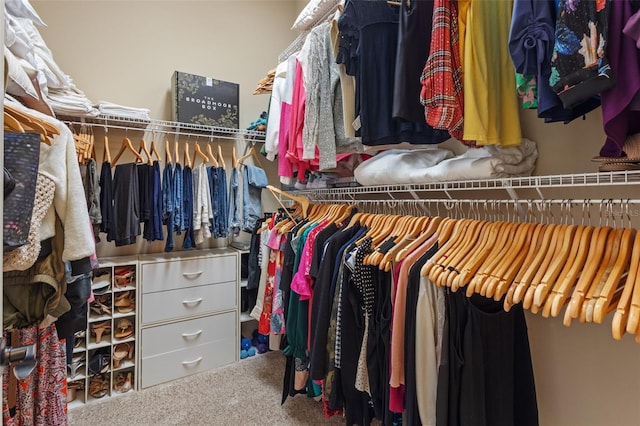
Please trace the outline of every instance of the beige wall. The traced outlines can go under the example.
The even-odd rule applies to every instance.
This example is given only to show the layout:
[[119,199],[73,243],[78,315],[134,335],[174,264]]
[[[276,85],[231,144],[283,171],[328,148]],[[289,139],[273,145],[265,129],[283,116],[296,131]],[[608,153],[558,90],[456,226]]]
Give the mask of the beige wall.
[[[276,65],[276,57],[296,35],[288,29],[306,1],[263,1],[33,1],[33,5],[49,26],[41,32],[60,66],[92,100],[106,100],[127,105],[151,108],[153,118],[170,119],[169,91],[171,74],[176,69],[241,83],[240,123],[243,128],[267,108],[268,95],[251,96],[257,81]],[[539,316],[527,314],[536,380],[541,426],[629,426],[640,424],[640,346],[629,336],[619,343],[611,337],[610,321],[600,325],[576,323],[569,328],[564,327],[560,319],[544,319]],[[604,139],[599,110],[569,124],[543,124],[530,110],[521,113],[524,136],[538,142],[540,157],[536,174],[555,174],[597,171],[597,166],[589,160],[597,154]],[[162,243],[140,244],[127,249],[133,251],[161,251]],[[269,169],[272,182],[277,182],[273,167]],[[102,246],[101,251],[113,254],[113,248],[106,249]],[[229,144],[224,144],[225,154],[229,156]]]

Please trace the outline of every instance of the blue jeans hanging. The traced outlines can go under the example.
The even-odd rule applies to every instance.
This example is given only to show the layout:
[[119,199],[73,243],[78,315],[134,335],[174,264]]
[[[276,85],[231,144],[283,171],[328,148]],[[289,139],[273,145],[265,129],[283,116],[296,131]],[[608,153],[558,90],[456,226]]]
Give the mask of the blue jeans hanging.
[[268,180],[265,171],[258,167],[250,165],[244,165],[243,194],[243,222],[242,227],[244,232],[252,232],[256,221],[262,216],[261,195],[262,189],[268,185]]

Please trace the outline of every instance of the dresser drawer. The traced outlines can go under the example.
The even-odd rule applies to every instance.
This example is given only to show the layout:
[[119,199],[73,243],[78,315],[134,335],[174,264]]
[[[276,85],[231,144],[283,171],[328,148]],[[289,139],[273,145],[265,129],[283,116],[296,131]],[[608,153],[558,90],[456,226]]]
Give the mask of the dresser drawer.
[[142,294],[141,319],[143,324],[214,312],[226,309],[235,309],[237,305],[237,297],[236,281],[194,287],[190,287],[174,290]]
[[197,346],[213,342],[217,340],[234,340],[236,335],[237,320],[235,311],[221,314],[164,325],[142,329],[141,334],[141,357],[146,358],[178,350]]
[[142,264],[141,268],[142,274],[143,292],[148,293],[190,287],[236,280],[237,268],[237,256],[202,257],[172,261],[148,263]]
[[141,387],[144,388],[173,380],[235,362],[235,356],[238,345],[234,338],[222,339],[202,345],[141,359]]

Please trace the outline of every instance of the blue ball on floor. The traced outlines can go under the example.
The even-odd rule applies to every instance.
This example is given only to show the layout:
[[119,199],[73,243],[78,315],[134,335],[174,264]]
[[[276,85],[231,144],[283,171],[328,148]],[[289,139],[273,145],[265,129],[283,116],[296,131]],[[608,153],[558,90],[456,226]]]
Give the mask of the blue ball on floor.
[[254,356],[256,353],[256,348],[252,347],[250,347],[247,352],[247,355],[250,357]]
[[243,337],[241,340],[241,349],[246,350],[248,350],[251,346],[251,340]]
[[244,349],[242,349],[240,353],[240,359],[244,359],[248,357],[248,351]]
[[265,343],[265,345],[268,341],[268,335],[258,334],[258,342],[261,343]]

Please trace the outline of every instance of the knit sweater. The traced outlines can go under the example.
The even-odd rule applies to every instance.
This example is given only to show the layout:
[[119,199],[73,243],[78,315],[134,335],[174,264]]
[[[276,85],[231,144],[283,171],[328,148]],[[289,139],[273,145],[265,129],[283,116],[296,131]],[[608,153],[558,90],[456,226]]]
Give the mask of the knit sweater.
[[58,129],[59,133],[51,139],[51,145],[40,143],[39,172],[50,179],[55,183],[55,191],[53,199],[53,203],[47,212],[39,230],[39,237],[41,241],[54,236],[56,215],[60,218],[64,231],[64,249],[62,255],[62,260],[71,262],[74,275],[89,272],[91,268],[89,257],[95,253],[95,243],[93,235],[76,154],[73,136],[69,128],[57,119],[27,108],[21,104],[5,99],[5,102],[26,113],[37,117],[53,125]]

